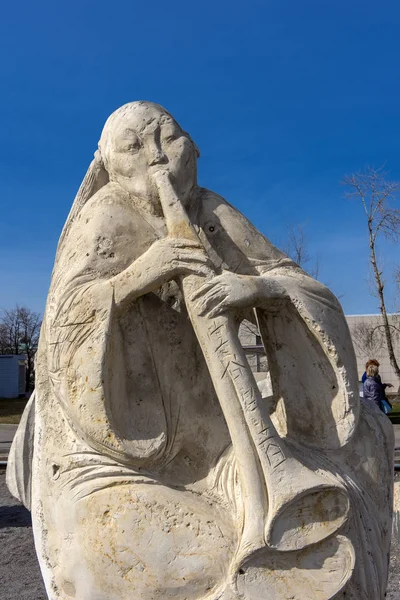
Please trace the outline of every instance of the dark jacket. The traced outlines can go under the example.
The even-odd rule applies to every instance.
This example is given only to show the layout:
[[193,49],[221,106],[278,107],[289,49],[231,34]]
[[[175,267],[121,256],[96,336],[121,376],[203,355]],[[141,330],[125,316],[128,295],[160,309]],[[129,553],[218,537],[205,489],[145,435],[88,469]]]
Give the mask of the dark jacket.
[[[382,383],[380,375],[379,374],[375,377],[381,382],[381,386],[382,384],[384,391],[388,385],[389,384],[383,383]],[[362,376],[362,382],[364,385],[364,383],[367,378],[367,374],[365,371],[364,374]]]
[[384,389],[379,375],[375,377],[367,377],[364,382],[363,387],[363,394],[364,400],[373,402],[383,411],[382,401],[385,397]]

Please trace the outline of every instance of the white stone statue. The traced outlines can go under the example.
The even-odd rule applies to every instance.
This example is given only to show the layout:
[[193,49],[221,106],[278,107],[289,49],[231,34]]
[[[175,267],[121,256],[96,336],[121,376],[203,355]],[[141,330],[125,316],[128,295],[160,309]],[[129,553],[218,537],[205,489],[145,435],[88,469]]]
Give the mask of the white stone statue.
[[[217,194],[197,186],[197,146],[164,109],[150,102],[135,102],[118,109],[106,122],[94,159],[76,197],[59,242],[37,356],[35,394],[28,406],[11,451],[8,481],[11,491],[31,508],[37,553],[50,600],[329,600],[381,600],[384,596],[387,576],[391,515],[393,436],[388,418],[373,408],[360,406],[355,358],[345,318],[336,297],[264,238],[244,216]],[[261,395],[238,340],[238,327],[244,318],[257,322],[269,358],[271,396]]]

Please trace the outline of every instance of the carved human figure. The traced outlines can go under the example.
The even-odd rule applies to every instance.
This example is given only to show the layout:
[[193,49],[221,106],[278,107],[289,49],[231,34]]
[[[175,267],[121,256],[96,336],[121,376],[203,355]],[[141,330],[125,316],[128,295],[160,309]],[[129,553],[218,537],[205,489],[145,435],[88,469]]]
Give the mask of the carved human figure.
[[[391,432],[386,417],[359,405],[355,358],[345,318],[337,299],[261,235],[247,219],[218,195],[197,185],[197,146],[162,107],[148,102],[135,102],[118,109],[106,122],[95,157],[75,200],[59,241],[37,358],[37,385],[13,446],[8,475],[10,490],[31,507],[36,547],[50,600],[177,600],[258,599],[273,600],[315,598],[380,599],[385,592],[391,511]],[[269,362],[271,395],[262,399],[239,345],[236,331],[242,319],[257,320]]]

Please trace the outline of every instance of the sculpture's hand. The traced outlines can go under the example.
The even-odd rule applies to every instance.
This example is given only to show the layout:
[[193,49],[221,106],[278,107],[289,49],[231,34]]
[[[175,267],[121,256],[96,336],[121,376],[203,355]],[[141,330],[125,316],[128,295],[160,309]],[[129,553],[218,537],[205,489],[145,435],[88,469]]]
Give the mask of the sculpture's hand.
[[117,306],[122,307],[139,297],[153,291],[166,282],[175,278],[188,275],[197,275],[203,278],[208,277],[212,274],[212,265],[210,259],[199,242],[188,240],[167,237],[156,241],[152,246],[126,269],[114,277],[110,282],[114,289],[114,299]]
[[191,300],[196,302],[196,309],[200,316],[207,314],[212,318],[230,309],[234,309],[261,306],[274,299],[283,299],[287,297],[284,287],[277,280],[258,277],[240,275],[230,272],[226,272],[215,277],[203,285],[192,295]]
[[183,239],[166,237],[155,242],[143,256],[143,259],[146,263],[149,271],[153,276],[156,283],[161,283],[179,276],[188,275],[198,275],[204,277],[209,275],[212,267],[211,261],[200,242]]

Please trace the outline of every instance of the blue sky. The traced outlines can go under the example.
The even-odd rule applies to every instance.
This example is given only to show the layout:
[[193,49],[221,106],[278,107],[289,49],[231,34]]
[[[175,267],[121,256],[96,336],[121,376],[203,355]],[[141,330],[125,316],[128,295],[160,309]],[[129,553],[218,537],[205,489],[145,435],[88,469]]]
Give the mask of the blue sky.
[[[285,245],[288,225],[303,224],[309,243],[309,253],[319,257],[321,279],[339,295],[346,314],[377,312],[377,300],[369,295],[366,228],[360,205],[345,199],[339,181],[345,174],[367,166],[385,163],[393,179],[400,179],[400,5],[398,1],[320,0],[176,1],[89,0],[47,1],[3,3],[0,24],[1,88],[0,101],[0,176],[1,182],[0,307],[12,307],[17,302],[43,312],[58,237],[74,197],[93,154],[106,117],[121,104],[138,99],[154,100],[167,108],[201,148],[200,183],[220,193],[249,217],[263,233],[278,245]],[[383,246],[389,302],[395,298],[390,282],[398,251],[394,245]]]

